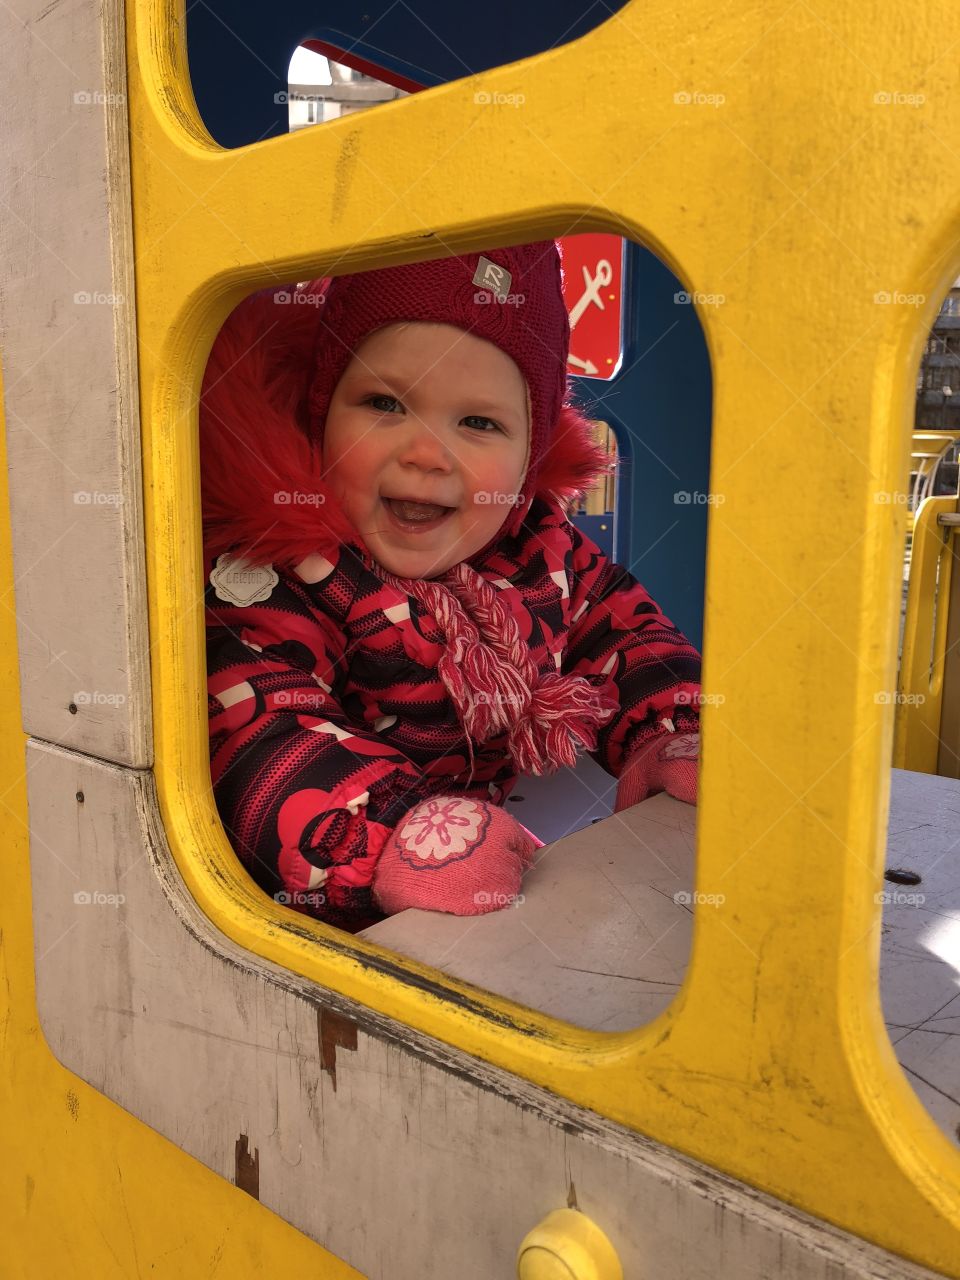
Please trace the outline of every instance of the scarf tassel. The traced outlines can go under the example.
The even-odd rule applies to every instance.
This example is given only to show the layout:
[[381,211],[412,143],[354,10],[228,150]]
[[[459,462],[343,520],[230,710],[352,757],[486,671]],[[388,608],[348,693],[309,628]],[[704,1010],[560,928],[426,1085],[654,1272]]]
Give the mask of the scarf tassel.
[[455,706],[465,730],[472,778],[474,771],[473,740],[482,744],[506,732],[513,763],[520,773],[538,777],[575,764],[580,750],[595,750],[599,727],[612,717],[620,705],[583,677],[537,671],[516,621],[502,603],[495,588],[464,562],[452,569],[448,586],[432,580],[401,580],[384,573],[384,578],[415,598],[434,615],[445,634],[445,648],[438,661],[438,675]]

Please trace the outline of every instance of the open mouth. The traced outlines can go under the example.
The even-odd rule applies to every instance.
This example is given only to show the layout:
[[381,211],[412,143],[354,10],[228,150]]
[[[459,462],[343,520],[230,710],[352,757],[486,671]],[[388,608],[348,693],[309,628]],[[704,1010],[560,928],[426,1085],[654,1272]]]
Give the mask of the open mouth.
[[452,514],[455,508],[425,503],[383,497],[381,501],[395,523],[408,532],[425,530],[436,527]]

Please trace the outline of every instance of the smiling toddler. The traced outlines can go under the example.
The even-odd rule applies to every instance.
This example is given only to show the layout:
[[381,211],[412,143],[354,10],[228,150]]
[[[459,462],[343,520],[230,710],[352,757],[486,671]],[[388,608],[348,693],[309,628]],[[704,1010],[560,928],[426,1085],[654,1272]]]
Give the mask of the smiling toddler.
[[226,831],[252,877],[281,903],[352,931],[409,906],[476,915],[513,901],[540,841],[502,808],[519,775],[552,773],[586,750],[617,780],[617,811],[661,789],[695,802],[700,656],[630,574],[606,558],[570,521],[565,512],[608,468],[586,418],[569,403],[566,372],[569,334],[557,247],[547,242],[315,281],[291,294],[259,293],[237,308],[217,338],[205,376],[201,410],[211,761],[214,794]]

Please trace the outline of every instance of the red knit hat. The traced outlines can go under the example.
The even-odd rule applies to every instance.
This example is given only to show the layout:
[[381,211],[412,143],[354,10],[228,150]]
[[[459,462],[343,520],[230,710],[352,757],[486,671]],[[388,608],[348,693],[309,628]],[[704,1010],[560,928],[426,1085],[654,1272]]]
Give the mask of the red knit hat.
[[360,344],[377,329],[398,322],[444,323],[460,328],[497,346],[513,359],[525,378],[530,398],[529,459],[520,501],[510,509],[496,537],[517,531],[537,490],[539,473],[565,399],[570,328],[562,291],[561,257],[554,240],[335,277],[328,285],[320,319],[313,374],[307,401],[311,438],[319,444],[335,387]]

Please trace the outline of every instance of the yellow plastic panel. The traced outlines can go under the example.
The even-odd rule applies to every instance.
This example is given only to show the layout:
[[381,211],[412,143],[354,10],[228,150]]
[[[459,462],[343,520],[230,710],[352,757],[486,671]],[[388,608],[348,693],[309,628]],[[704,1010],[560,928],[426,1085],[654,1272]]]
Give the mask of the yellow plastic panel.
[[5,439],[0,395],[0,720],[0,1060],[0,1131],[3,1135],[3,1157],[0,1161],[0,1273],[5,1277],[123,1280],[147,1275],[158,1280],[205,1280],[216,1275],[239,1277],[311,1276],[319,1280],[363,1280],[358,1273],[59,1065],[41,1034],[36,1001],[23,729],[21,719]]
[[[182,14],[159,0],[136,0],[131,9],[129,66],[157,769],[164,820],[182,873],[200,905],[223,932],[270,959],[553,1090],[918,1261],[960,1277],[960,1161],[905,1082],[882,1027],[877,984],[881,877],[894,709],[876,696],[893,688],[904,513],[875,499],[898,488],[907,467],[916,365],[936,308],[958,266],[960,163],[943,141],[960,135],[953,48],[960,37],[960,9],[948,0],[913,0],[897,11],[861,0],[652,6],[635,2],[575,44],[362,114],[234,151],[220,151],[203,132],[187,85]],[[613,1037],[581,1032],[466,987],[271,904],[244,874],[223,835],[210,793],[204,689],[196,399],[204,362],[217,329],[241,296],[260,285],[587,230],[615,230],[651,246],[694,292],[726,299],[701,311],[716,376],[711,488],[726,498],[710,512],[705,685],[726,698],[705,708],[698,888],[724,900],[699,912],[688,979],[673,1006],[651,1026]],[[477,105],[479,91],[525,95],[521,109]]]

